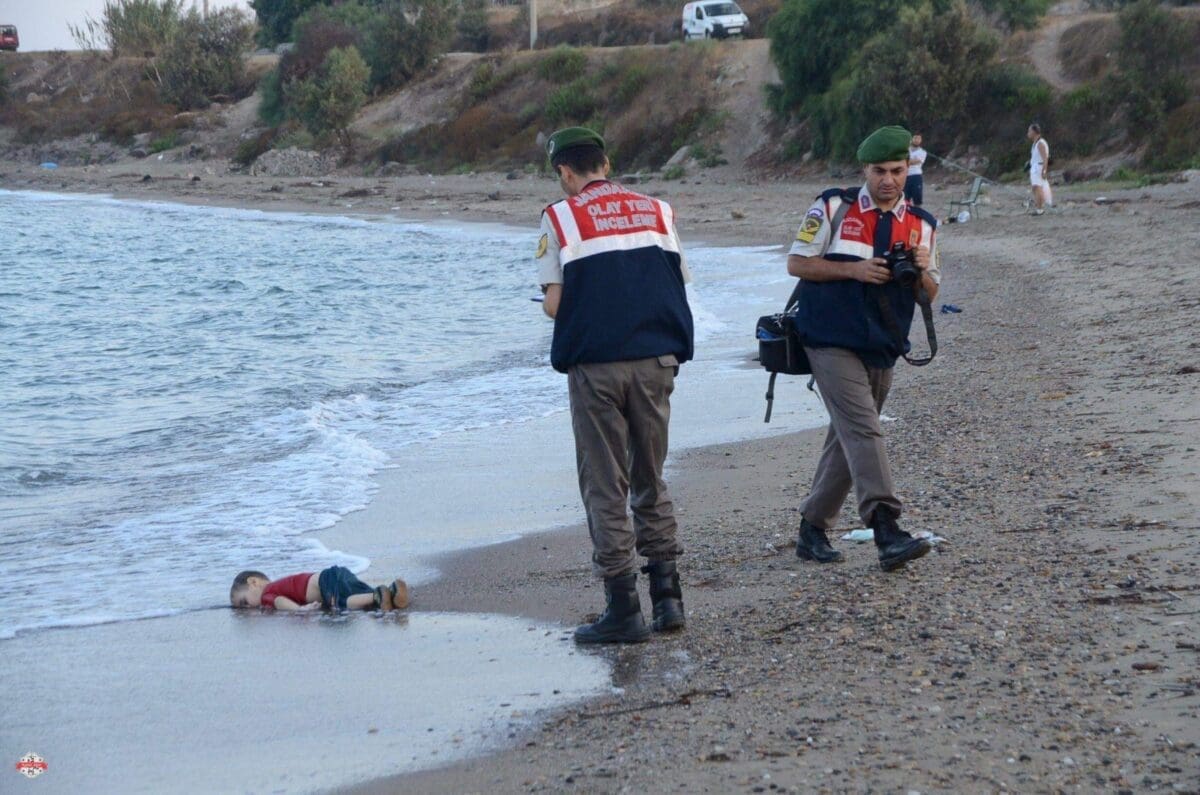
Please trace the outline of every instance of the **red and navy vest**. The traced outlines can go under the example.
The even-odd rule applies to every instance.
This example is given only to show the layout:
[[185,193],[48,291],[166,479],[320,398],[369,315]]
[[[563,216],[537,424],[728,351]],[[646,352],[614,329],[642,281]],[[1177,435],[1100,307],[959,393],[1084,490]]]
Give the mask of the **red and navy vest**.
[[[815,282],[801,280],[798,323],[805,344],[811,347],[837,347],[852,350],[870,367],[891,368],[896,359],[910,350],[908,334],[915,308],[915,297],[911,288],[903,288],[894,281],[881,285],[870,285],[854,280]],[[924,209],[902,202],[890,214],[890,235],[882,224],[887,223],[866,193],[853,189],[831,189],[820,194],[825,203],[825,218],[832,218],[840,201],[852,202],[838,229],[830,229],[831,238],[823,258],[836,261],[856,261],[885,255],[893,243],[902,241],[907,249],[923,245],[932,247],[937,220]],[[902,337],[898,338],[889,328],[881,313],[878,296],[880,292],[889,303]]]
[[681,363],[693,357],[693,320],[686,296],[678,237],[674,233],[672,209],[666,202],[632,192],[613,182],[593,181],[579,194],[545,208],[560,243],[559,259],[563,274],[562,297],[556,314],[550,360],[555,369],[564,373],[574,364],[633,360],[672,354]]

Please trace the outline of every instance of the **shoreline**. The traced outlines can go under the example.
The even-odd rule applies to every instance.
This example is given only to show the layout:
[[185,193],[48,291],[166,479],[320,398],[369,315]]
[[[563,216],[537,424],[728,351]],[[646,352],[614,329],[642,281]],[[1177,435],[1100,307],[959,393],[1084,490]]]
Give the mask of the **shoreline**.
[[[936,791],[1006,787],[1014,790],[1200,788],[1200,704],[1192,644],[1198,640],[1196,609],[1200,567],[1196,563],[1199,417],[1183,396],[1195,393],[1197,355],[1187,311],[1200,304],[1200,279],[1189,264],[1200,240],[1187,221],[1197,187],[1129,192],[1150,197],[1102,206],[1086,204],[1033,220],[1003,204],[941,238],[947,283],[939,302],[959,304],[966,312],[937,318],[942,351],[934,365],[919,372],[901,364],[886,412],[899,419],[885,428],[909,529],[931,528],[950,543],[897,575],[880,575],[870,549],[835,540],[849,561],[834,568],[805,566],[792,555],[798,500],[806,491],[822,429],[686,450],[668,479],[677,503],[686,552],[681,564],[690,627],[682,634],[633,648],[599,650],[621,691],[558,710],[514,747],[431,771],[378,780],[338,791],[609,791],[677,785],[691,791],[909,789]],[[554,621],[568,628],[602,606],[602,593],[590,574],[586,533],[569,527],[447,557],[441,578],[417,591],[418,608],[495,612]],[[792,217],[770,210],[799,189],[778,184],[745,186],[756,222],[714,217],[725,186],[709,184],[684,239],[731,228],[735,245],[744,224],[791,234],[808,201],[794,202]],[[797,378],[780,382],[776,401],[814,400]],[[513,219],[534,205],[536,196],[524,194],[498,215]],[[491,185],[476,177],[461,212]],[[310,212],[330,198],[321,193],[299,211]],[[1137,232],[1144,223],[1159,231],[1147,242]],[[1163,302],[1164,285],[1182,300]]]
[[[819,450],[823,429],[684,451],[671,479],[686,550],[680,561],[690,625],[684,633],[640,646],[594,650],[612,664],[616,693],[561,710],[506,751],[336,791],[359,794],[405,791],[622,791],[668,787],[687,791],[1012,790],[1196,791],[1200,786],[1200,686],[1194,668],[1200,572],[1193,553],[1200,536],[1195,485],[1200,482],[1200,416],[1165,396],[1186,393],[1198,358],[1186,328],[1186,302],[1163,308],[1152,285],[1131,285],[1119,268],[1144,267],[1194,301],[1200,300],[1200,278],[1176,255],[1193,243],[1156,238],[1145,252],[1122,246],[1110,262],[1089,243],[1129,209],[1119,203],[1083,218],[1055,218],[1050,230],[1014,245],[1012,233],[1038,221],[1013,213],[967,226],[963,238],[943,239],[943,255],[959,260],[939,300],[965,307],[964,314],[937,318],[944,345],[937,364],[922,371],[900,365],[887,412],[899,419],[885,427],[910,529],[932,529],[950,541],[896,575],[880,574],[871,548],[835,540],[849,560],[831,568],[799,563],[792,552],[798,505]],[[591,576],[586,531],[577,526],[442,558],[444,577],[425,587],[425,597],[451,609],[480,609],[561,621],[583,621],[602,607],[602,592]],[[1132,368],[1130,338],[1154,348],[1153,368]],[[1154,201],[1155,212],[1186,211],[1190,205],[1169,194]],[[777,390],[782,400],[810,398],[794,378]],[[1071,352],[1089,346],[1109,357],[1082,364]],[[838,531],[858,525],[849,505]],[[1098,275],[1097,284],[1075,279],[1079,272]]]

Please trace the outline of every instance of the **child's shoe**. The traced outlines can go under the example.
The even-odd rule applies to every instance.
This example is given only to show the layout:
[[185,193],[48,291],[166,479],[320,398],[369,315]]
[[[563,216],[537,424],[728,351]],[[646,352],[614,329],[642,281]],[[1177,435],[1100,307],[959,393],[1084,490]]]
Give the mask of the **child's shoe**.
[[398,610],[407,608],[409,604],[409,595],[406,583],[401,579],[397,578],[392,584],[385,589],[389,593],[392,609]]

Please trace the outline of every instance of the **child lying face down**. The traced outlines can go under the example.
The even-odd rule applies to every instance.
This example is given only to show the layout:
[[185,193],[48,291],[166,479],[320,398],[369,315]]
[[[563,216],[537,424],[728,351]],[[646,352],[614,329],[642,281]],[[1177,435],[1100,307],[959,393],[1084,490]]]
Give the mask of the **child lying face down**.
[[390,610],[403,609],[409,605],[408,589],[403,579],[396,579],[390,585],[373,587],[366,584],[344,567],[334,566],[317,573],[300,573],[272,581],[262,572],[251,570],[243,571],[236,576],[230,591],[230,602],[234,608],[249,608],[262,607],[291,611],[321,608]]

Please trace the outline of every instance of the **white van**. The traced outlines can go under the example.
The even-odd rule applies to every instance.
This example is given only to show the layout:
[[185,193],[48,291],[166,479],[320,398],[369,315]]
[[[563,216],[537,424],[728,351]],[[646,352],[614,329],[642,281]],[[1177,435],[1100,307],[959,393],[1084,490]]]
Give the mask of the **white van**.
[[749,29],[749,18],[733,0],[710,0],[706,2],[689,2],[684,5],[682,17],[682,31],[684,40],[699,38],[725,38],[731,36],[745,36]]

